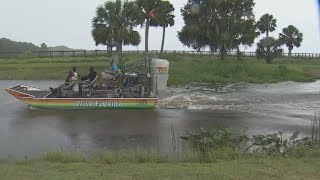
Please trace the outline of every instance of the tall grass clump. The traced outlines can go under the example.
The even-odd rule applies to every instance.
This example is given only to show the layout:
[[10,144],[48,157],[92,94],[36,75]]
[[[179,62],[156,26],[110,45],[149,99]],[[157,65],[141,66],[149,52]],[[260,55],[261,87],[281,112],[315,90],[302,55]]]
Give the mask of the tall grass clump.
[[318,147],[320,144],[320,119],[319,114],[315,113],[313,117],[312,119],[311,117],[311,126],[310,131],[312,143],[314,144]]
[[194,131],[190,132],[185,136],[180,137],[186,141],[189,152],[181,156],[182,161],[214,162],[220,159],[226,160],[249,157],[286,157],[299,158],[312,156],[320,152],[319,148],[313,140],[309,137],[299,138],[299,132],[295,132],[287,139],[283,138],[282,132],[267,134],[252,135],[252,137],[248,137],[245,133],[241,135],[237,135],[229,129],[222,130],[210,129],[201,129],[198,131]]
[[19,59],[32,59],[36,58],[35,54],[31,51],[25,51],[20,57],[19,55]]
[[222,130],[210,129],[201,129],[198,131],[194,131],[190,132],[185,136],[180,137],[187,142],[187,145],[190,151],[183,155],[182,156],[182,160],[187,161],[190,157],[190,160],[197,160],[201,162],[214,162],[219,159],[234,159],[240,155],[240,153],[244,151],[244,147],[243,144],[246,144],[249,139],[246,135],[240,136],[236,136],[231,130],[227,129]]
[[109,164],[122,163],[158,163],[165,162],[167,161],[167,157],[157,152],[153,151],[148,151],[141,148],[137,148],[132,150],[115,152],[108,151],[99,153],[97,159],[98,162]]
[[86,162],[86,160],[84,156],[80,154],[70,153],[63,151],[58,151],[56,152],[45,152],[43,156],[43,160],[51,162],[60,163],[77,163]]
[[[313,145],[316,149],[320,149],[320,119],[319,114],[315,113],[313,117],[310,119],[310,123],[311,127],[310,128],[310,132],[311,140]],[[312,151],[310,154],[311,157],[320,157],[320,151],[314,150],[316,151]]]

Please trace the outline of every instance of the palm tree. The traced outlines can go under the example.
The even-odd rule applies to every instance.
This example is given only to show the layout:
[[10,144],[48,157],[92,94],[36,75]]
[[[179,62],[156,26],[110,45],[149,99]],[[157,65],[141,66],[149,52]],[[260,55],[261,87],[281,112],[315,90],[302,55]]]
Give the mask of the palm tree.
[[150,23],[151,21],[154,17],[154,12],[157,7],[159,2],[161,2],[161,0],[137,0],[136,2],[138,7],[140,8],[140,14],[144,14],[141,16],[143,20],[144,18],[144,22],[140,24],[144,24],[145,22],[145,51],[148,52],[148,43],[149,33]]
[[297,28],[292,25],[290,25],[286,28],[283,28],[283,32],[279,34],[279,39],[281,43],[286,45],[288,48],[289,54],[289,58],[291,58],[293,48],[296,47],[300,47],[303,40],[303,35]]
[[273,16],[274,15],[266,14],[264,15],[263,15],[257,23],[257,27],[262,34],[266,33],[266,37],[269,37],[269,32],[273,32],[277,26],[276,24],[277,22],[276,18],[275,20]]
[[278,40],[272,37],[266,37],[262,39],[257,43],[257,48],[256,53],[258,58],[264,58],[266,62],[266,63],[270,64],[273,59],[281,55],[282,53],[282,49],[279,48],[281,45]]
[[173,13],[175,9],[172,4],[168,1],[160,1],[160,2],[156,8],[155,9],[155,17],[157,18],[152,19],[150,23],[151,26],[161,26],[163,29],[163,33],[161,47],[161,52],[163,52],[164,47],[165,35],[166,29],[169,25],[171,27],[173,26],[175,22],[174,21],[175,15],[174,17]]
[[133,30],[134,27],[141,23],[138,17],[139,17],[138,10],[137,6],[134,6],[134,2],[125,1],[119,0],[114,1],[108,1],[103,5],[99,5],[96,11],[96,15],[93,19],[92,23],[93,27],[92,31],[92,35],[96,44],[96,45],[103,44],[101,45],[115,46],[117,53],[119,57],[120,64],[121,64],[122,54],[122,45],[132,45],[137,46],[141,42],[141,38],[138,32]]

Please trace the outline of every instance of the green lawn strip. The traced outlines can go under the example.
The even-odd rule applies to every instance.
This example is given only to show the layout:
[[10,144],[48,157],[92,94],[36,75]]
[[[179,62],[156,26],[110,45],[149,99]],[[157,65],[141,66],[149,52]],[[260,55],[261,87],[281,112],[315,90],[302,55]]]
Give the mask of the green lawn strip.
[[276,158],[258,159],[253,158],[246,160],[238,160],[220,161],[208,164],[202,163],[181,163],[177,162],[167,163],[125,163],[107,164],[94,162],[72,163],[53,163],[40,160],[30,161],[15,163],[0,163],[0,175],[5,179],[102,179],[176,179],[259,179],[320,179],[320,170],[319,172],[320,163],[319,159],[274,159]]
[[[215,56],[206,56],[182,54],[172,54],[163,54],[158,57],[169,60],[170,64],[169,75],[169,85],[173,86],[178,85],[184,85],[191,82],[208,83],[236,83],[240,82],[259,83],[272,83],[286,81],[293,81],[302,82],[311,81],[320,78],[320,60],[297,59],[289,60],[284,58],[275,60],[273,64],[265,64],[262,60],[258,60],[254,58],[244,58],[240,61],[228,56],[226,60],[220,60]],[[81,75],[87,74],[89,66],[94,66],[99,74],[103,71],[109,68],[111,57],[68,57],[60,58],[12,59],[0,59],[0,79],[5,80],[61,80],[65,79],[66,74],[71,67],[76,66]],[[125,54],[123,60],[125,62],[138,59],[138,56],[134,54]]]

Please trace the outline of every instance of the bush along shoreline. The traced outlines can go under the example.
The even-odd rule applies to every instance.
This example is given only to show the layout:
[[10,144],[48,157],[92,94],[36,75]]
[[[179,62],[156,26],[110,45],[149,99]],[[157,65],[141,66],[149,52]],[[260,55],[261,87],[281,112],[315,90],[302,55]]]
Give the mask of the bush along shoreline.
[[152,151],[141,148],[119,151],[105,151],[97,153],[88,159],[83,154],[64,151],[48,151],[43,154],[39,160],[44,160],[53,163],[71,163],[96,162],[109,164],[124,163],[177,163],[181,162],[200,163],[214,163],[218,160],[230,160],[252,158],[263,158],[267,157],[274,158],[299,158],[320,158],[320,142],[318,129],[320,127],[317,123],[319,127],[313,128],[314,134],[310,137],[299,136],[299,132],[293,133],[290,137],[284,138],[282,132],[275,133],[254,135],[250,137],[245,133],[238,135],[231,129],[202,129],[190,131],[180,138],[185,141],[185,146],[183,152],[181,152],[174,157],[170,157],[157,151]]
[[227,129],[223,130],[211,130],[202,129],[197,132],[191,132],[181,138],[187,141],[188,146],[193,154],[197,156],[200,162],[211,163],[219,159],[225,159],[230,160],[239,158],[262,157],[296,158],[313,157],[320,157],[320,143],[318,139],[307,137],[299,138],[299,132],[294,133],[287,139],[283,139],[283,132],[261,135],[255,135],[250,138],[246,135],[235,136],[233,132]]

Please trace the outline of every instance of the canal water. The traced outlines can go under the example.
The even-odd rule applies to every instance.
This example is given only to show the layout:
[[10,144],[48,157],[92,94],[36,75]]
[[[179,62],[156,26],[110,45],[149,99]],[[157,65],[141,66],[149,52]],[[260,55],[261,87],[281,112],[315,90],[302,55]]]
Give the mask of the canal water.
[[258,85],[242,83],[224,86],[205,84],[191,84],[187,87],[170,88],[171,96],[160,100],[156,109],[152,110],[80,110],[68,111],[42,110],[30,108],[9,95],[3,90],[7,87],[22,83],[46,89],[51,86],[57,86],[59,81],[0,81],[0,158],[18,158],[27,156],[38,156],[45,151],[67,150],[75,152],[90,153],[102,150],[124,150],[134,148],[140,148],[153,149],[165,153],[181,151],[182,141],[179,137],[188,131],[201,128],[232,128],[238,131],[247,129],[248,134],[260,134],[282,131],[286,134],[290,134],[297,130],[307,134],[310,120],[319,109],[320,101],[320,81],[305,83],[286,82],[273,84]]

